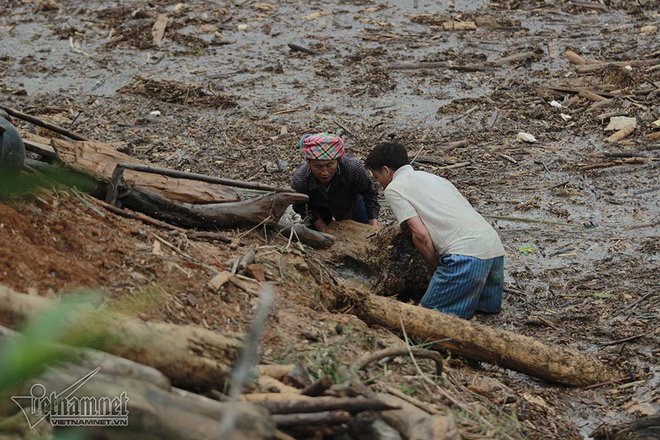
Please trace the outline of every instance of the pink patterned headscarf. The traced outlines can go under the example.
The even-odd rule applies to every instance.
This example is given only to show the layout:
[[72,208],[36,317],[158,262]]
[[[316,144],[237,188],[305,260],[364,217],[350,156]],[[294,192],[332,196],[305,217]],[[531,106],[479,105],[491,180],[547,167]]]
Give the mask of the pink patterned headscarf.
[[344,141],[341,137],[331,133],[323,132],[325,133],[310,134],[304,135],[297,144],[302,151],[302,153],[305,159],[330,160],[339,159],[345,155],[344,145]]

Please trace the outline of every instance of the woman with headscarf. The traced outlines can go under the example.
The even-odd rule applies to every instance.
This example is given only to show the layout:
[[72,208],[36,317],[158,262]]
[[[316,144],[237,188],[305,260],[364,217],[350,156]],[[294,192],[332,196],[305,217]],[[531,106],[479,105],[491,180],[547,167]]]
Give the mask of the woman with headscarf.
[[293,174],[291,187],[297,191],[309,195],[308,204],[293,206],[294,210],[303,217],[307,217],[316,230],[323,232],[332,221],[349,219],[377,226],[380,207],[377,199],[379,191],[362,162],[345,154],[344,141],[340,136],[330,133],[304,135],[298,143],[305,161]]

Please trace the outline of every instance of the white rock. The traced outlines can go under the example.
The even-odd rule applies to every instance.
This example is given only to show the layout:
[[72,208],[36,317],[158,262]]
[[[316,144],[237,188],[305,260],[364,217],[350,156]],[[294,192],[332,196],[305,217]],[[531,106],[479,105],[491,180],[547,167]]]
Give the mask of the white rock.
[[517,135],[516,140],[521,141],[529,143],[533,143],[537,142],[536,138],[531,134],[523,132],[519,132]]
[[240,31],[244,31],[248,29],[248,26],[245,24],[238,24],[237,29]]
[[607,131],[617,131],[627,127],[631,127],[636,128],[637,124],[636,118],[632,117],[618,116],[611,118],[608,125],[605,129]]
[[659,119],[655,121],[651,124],[653,128],[660,129],[660,119]]
[[554,100],[552,100],[549,104],[553,107],[559,109],[563,107],[562,104]]
[[569,121],[573,118],[571,116],[563,113],[561,113],[560,116],[564,121]]
[[154,110],[149,113],[150,116],[155,117],[159,117],[161,116],[161,112],[157,110]]

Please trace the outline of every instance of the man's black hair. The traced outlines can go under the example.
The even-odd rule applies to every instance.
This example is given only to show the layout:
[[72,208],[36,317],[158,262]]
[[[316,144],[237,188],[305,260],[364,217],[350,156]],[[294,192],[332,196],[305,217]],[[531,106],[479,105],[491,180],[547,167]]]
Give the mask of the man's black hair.
[[393,170],[396,170],[402,166],[407,165],[410,163],[405,146],[397,142],[389,142],[379,144],[370,152],[365,161],[365,165],[368,169],[375,170],[379,170],[384,166],[386,166]]

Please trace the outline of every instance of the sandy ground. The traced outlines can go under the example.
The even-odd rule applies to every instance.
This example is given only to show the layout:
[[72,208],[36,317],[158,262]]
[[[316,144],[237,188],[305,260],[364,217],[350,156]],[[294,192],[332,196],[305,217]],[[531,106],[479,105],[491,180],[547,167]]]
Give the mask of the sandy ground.
[[[35,114],[97,140],[119,142],[122,151],[165,167],[283,185],[301,158],[293,145],[304,132],[343,129],[352,155],[363,158],[379,140],[396,139],[406,143],[419,168],[448,177],[499,230],[507,251],[505,312],[487,323],[589,352],[624,370],[633,382],[577,391],[553,386],[496,367],[457,365],[457,375],[495,377],[516,391],[517,399],[501,410],[518,417],[514,436],[537,438],[586,438],[600,423],[617,423],[658,412],[658,356],[658,141],[651,124],[659,118],[658,11],[651,2],[452,1],[256,2],[37,1],[7,1],[0,22],[0,88],[3,104]],[[393,336],[368,328],[350,315],[334,314],[319,305],[332,289],[313,269],[322,257],[283,249],[287,241],[254,231],[242,237],[244,245],[229,246],[195,241],[91,209],[76,196],[46,193],[28,202],[0,204],[0,283],[46,295],[81,287],[105,288],[111,300],[139,301],[140,292],[156,298],[139,313],[146,319],[192,322],[214,329],[243,329],[256,298],[233,286],[221,297],[208,293],[209,266],[223,269],[230,259],[254,247],[270,276],[284,285],[274,321],[262,347],[268,361],[331,359],[341,363],[370,348],[370,340],[391,341]],[[604,142],[611,116],[636,117],[636,131],[619,143]],[[586,73],[564,56],[569,48],[591,63],[607,61],[619,64]],[[413,388],[416,397],[434,402],[410,373],[388,379]],[[192,260],[168,249],[156,253],[153,234],[172,242]],[[155,45],[152,29],[160,13],[168,18],[162,41]],[[338,322],[361,335],[348,345],[335,330]],[[445,30],[444,21],[475,22],[473,31]],[[466,421],[461,428],[465,435],[501,437],[501,432],[484,433]],[[531,51],[520,61],[497,63],[500,58]],[[518,141],[520,131],[534,135],[536,143]],[[290,49],[289,44],[300,45],[313,53]],[[410,65],[426,62],[441,63],[425,68]],[[35,129],[26,124],[18,124],[25,134]],[[385,207],[385,224],[392,218]]]

